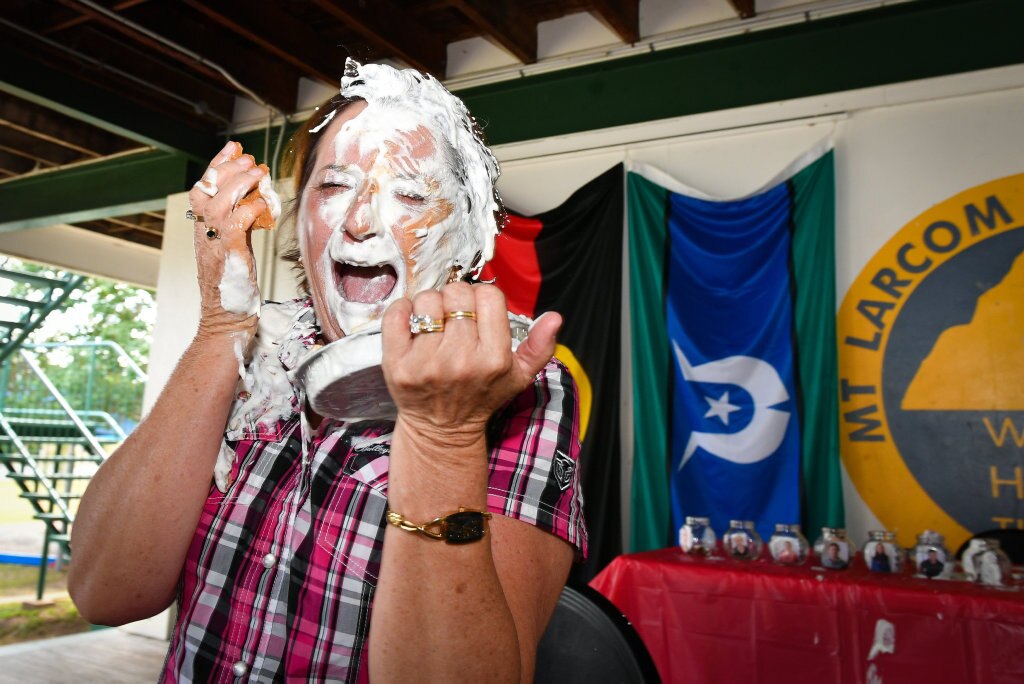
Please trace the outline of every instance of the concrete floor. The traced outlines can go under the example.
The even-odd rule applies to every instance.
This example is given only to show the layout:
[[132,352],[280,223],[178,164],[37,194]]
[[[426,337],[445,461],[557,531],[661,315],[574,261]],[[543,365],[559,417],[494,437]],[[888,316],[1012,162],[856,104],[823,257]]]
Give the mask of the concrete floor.
[[137,684],[155,682],[160,674],[168,646],[166,641],[135,635],[119,629],[103,629],[85,633],[4,646],[0,646],[0,683],[17,683],[78,684],[82,683]]

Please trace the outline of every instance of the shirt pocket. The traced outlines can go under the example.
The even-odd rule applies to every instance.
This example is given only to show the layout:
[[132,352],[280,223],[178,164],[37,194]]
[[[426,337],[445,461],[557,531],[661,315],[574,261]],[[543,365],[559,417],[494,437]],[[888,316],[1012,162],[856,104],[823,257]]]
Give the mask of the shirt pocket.
[[316,554],[325,554],[330,557],[328,565],[339,569],[344,577],[361,581],[375,586],[379,572],[387,505],[387,478],[389,455],[388,444],[374,444],[367,448],[355,449],[349,453],[334,474],[329,474],[329,467],[324,467],[315,477],[313,488],[314,500],[319,493],[323,498],[321,507],[313,506],[316,511]]

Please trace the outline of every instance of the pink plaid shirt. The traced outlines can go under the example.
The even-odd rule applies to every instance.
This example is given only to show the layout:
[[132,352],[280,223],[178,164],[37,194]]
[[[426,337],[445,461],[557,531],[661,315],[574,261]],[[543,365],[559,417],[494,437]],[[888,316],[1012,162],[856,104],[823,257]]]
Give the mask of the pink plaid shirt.
[[[296,410],[303,402],[300,388],[292,387],[290,410],[282,411],[245,389],[254,386],[250,378],[237,400],[224,442],[236,454],[226,493],[212,486],[186,559],[179,588],[178,615],[163,676],[163,681],[365,681],[370,612],[383,550],[391,423],[326,421],[312,431]],[[538,375],[533,385],[497,413],[489,427],[490,459],[488,510],[533,524],[570,542],[584,555],[587,541],[578,468],[579,428],[574,384],[566,368],[553,359]],[[264,306],[263,320],[288,321],[287,332],[265,348],[258,344],[254,363],[278,364],[281,371],[293,367],[312,343],[314,318],[308,301]],[[261,337],[269,338],[261,323]]]

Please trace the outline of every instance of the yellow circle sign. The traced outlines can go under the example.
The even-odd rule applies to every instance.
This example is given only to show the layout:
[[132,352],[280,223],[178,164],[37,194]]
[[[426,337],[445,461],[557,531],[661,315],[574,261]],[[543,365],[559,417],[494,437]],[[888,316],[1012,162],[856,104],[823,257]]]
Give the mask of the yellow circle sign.
[[887,528],[898,532],[900,544],[911,545],[916,534],[928,528],[943,533],[952,551],[973,532],[1000,527],[1024,528],[1024,265],[1024,174],[1017,174],[966,190],[936,205],[907,224],[876,253],[847,292],[838,315],[841,456],[847,471],[865,502]]

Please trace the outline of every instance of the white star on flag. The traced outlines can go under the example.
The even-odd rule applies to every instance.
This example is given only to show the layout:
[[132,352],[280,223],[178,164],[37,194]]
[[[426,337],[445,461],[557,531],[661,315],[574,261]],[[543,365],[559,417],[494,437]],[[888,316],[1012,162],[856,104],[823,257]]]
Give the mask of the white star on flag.
[[729,414],[740,410],[739,406],[734,405],[729,402],[729,392],[725,391],[717,400],[709,396],[705,396],[705,399],[708,403],[710,407],[703,417],[707,418],[712,417],[718,417],[726,427],[729,423]]

